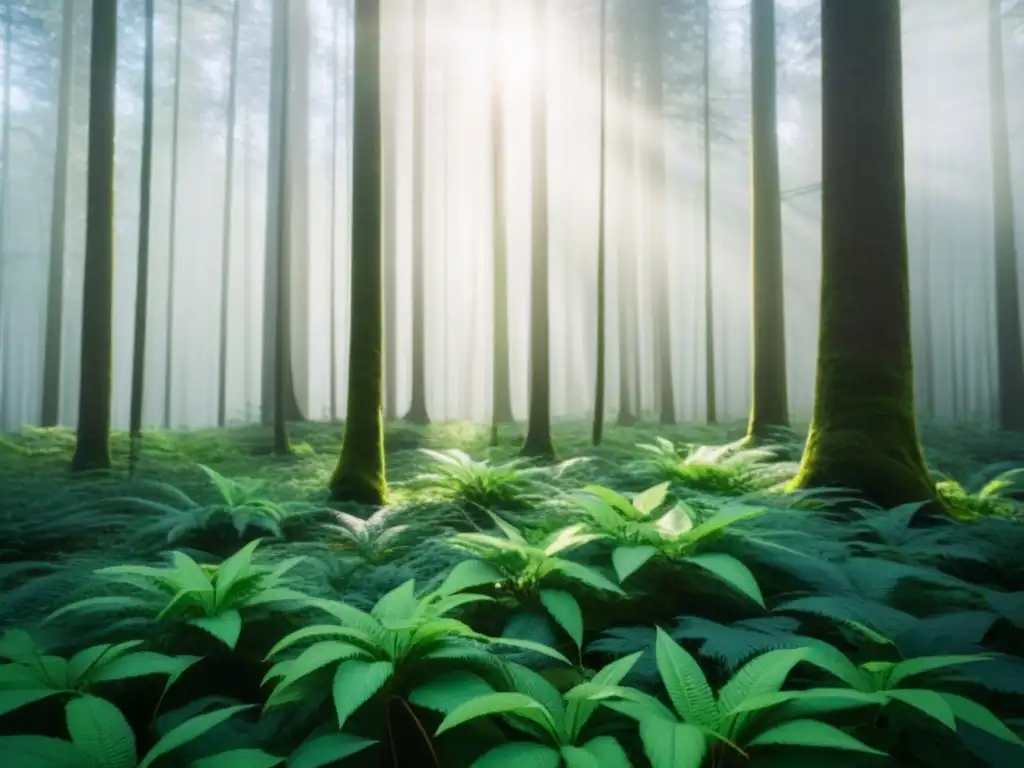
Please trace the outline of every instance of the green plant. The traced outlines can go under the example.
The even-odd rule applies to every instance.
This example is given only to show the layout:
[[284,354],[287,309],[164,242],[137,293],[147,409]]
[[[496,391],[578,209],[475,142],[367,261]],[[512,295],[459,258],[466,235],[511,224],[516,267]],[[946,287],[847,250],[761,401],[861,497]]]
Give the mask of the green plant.
[[636,447],[647,454],[644,464],[684,490],[717,495],[740,495],[763,489],[780,481],[785,473],[795,474],[791,466],[784,466],[785,472],[780,472],[775,451],[763,448],[744,448],[742,441],[723,445],[692,445],[679,448],[672,441],[656,436],[654,443],[640,443]]
[[364,519],[341,511],[332,512],[334,522],[323,526],[323,530],[332,538],[329,546],[342,552],[362,564],[377,566],[392,561],[413,546],[415,536],[423,533],[422,527],[405,524],[391,524],[395,511],[385,507],[375,512],[369,517]]
[[630,500],[615,491],[598,486],[588,486],[570,497],[575,505],[587,515],[592,529],[613,543],[612,562],[621,584],[657,556],[698,567],[763,606],[763,598],[755,577],[743,563],[731,555],[719,553],[701,554],[700,550],[731,525],[763,514],[765,509],[743,505],[728,506],[699,524],[695,524],[694,515],[683,502],[667,510],[662,509],[668,493],[669,483],[665,482],[647,489]]
[[200,565],[183,552],[172,552],[172,566],[168,568],[134,565],[122,565],[99,569],[97,575],[128,587],[140,594],[108,595],[86,598],[72,603],[51,614],[50,619],[74,612],[145,610],[162,605],[155,619],[183,622],[200,628],[230,649],[234,649],[241,634],[244,610],[289,601],[304,601],[305,595],[283,585],[284,577],[302,558],[292,558],[273,567],[254,564],[251,559],[260,540],[254,540],[217,566]]
[[449,712],[437,731],[437,735],[477,718],[499,715],[510,727],[530,737],[531,741],[512,741],[493,748],[473,765],[489,768],[501,768],[517,766],[564,766],[568,768],[601,765],[611,768],[628,768],[631,764],[626,753],[614,737],[604,735],[583,742],[584,730],[599,705],[575,693],[582,691],[599,691],[614,690],[635,664],[641,652],[612,663],[597,672],[591,680],[571,690],[564,696],[541,676],[524,667],[510,665],[508,676],[510,691],[484,693],[466,701]]

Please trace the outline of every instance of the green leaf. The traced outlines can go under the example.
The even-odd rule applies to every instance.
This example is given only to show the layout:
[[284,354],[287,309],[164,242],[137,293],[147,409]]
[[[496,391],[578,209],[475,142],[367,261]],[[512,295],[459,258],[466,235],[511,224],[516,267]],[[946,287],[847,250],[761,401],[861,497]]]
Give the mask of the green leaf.
[[649,516],[652,512],[663,504],[667,495],[670,484],[670,482],[665,482],[650,488],[635,496],[633,500],[633,506],[642,516]]
[[60,689],[37,689],[35,690],[0,690],[0,715],[6,714],[35,702],[65,692]]
[[686,536],[689,541],[696,543],[721,531],[739,521],[763,515],[767,510],[763,508],[747,507],[738,507],[733,509],[726,509],[718,513],[708,520],[691,530]]
[[283,651],[304,640],[322,637],[339,637],[368,649],[376,647],[374,640],[361,631],[346,626],[332,625],[309,625],[296,630],[283,638],[269,650],[264,660],[269,660]]
[[731,721],[722,724],[719,729],[724,737],[735,739],[737,735],[748,722],[749,716],[743,714],[731,718],[728,714],[749,698],[776,692],[780,690],[790,672],[806,655],[805,649],[780,649],[765,653],[746,663],[722,688],[719,694],[719,711],[722,719]]
[[481,560],[472,559],[462,561],[454,567],[436,591],[439,596],[446,596],[487,584],[491,585],[504,580],[501,572],[488,562]]
[[147,768],[160,758],[173,751],[194,741],[207,732],[220,725],[240,712],[251,709],[256,705],[236,705],[206,713],[190,718],[169,731],[156,743],[139,764],[137,768]]
[[612,561],[617,577],[621,583],[638,570],[660,552],[656,547],[648,545],[638,546],[620,546],[615,548],[612,553]]
[[943,656],[932,656],[913,659],[901,662],[895,665],[889,677],[889,687],[895,687],[903,680],[909,677],[964,664],[990,660],[990,657],[981,655],[947,655]]
[[699,768],[707,751],[707,740],[703,731],[695,725],[668,721],[657,717],[640,720],[640,733],[645,753],[653,768]]
[[625,751],[613,736],[598,736],[583,745],[583,749],[593,757],[601,768],[633,768]]
[[387,661],[368,662],[354,659],[341,663],[336,670],[332,686],[332,691],[339,730],[343,728],[346,720],[377,693],[393,675],[395,670],[394,665]]
[[946,693],[939,693],[951,710],[956,718],[991,735],[1019,746],[1024,746],[1024,742],[1000,721],[998,717],[985,707],[965,697],[956,694]]
[[192,619],[189,623],[199,627],[232,650],[236,647],[242,629],[242,618],[238,610],[231,609],[215,615]]
[[560,530],[551,536],[544,547],[544,553],[549,556],[553,556],[565,551],[571,550],[603,537],[601,534],[589,534],[583,532],[584,526],[580,524],[574,524]]
[[213,595],[214,587],[210,578],[197,562],[183,552],[176,551],[171,554],[174,569],[170,575],[181,590]]
[[594,588],[625,596],[624,591],[616,584],[612,582],[596,570],[573,561],[558,558],[554,558],[555,568],[566,576]]
[[114,645],[110,644],[103,644],[84,649],[75,654],[68,662],[68,674],[70,683],[75,687],[100,661],[104,664],[111,662],[132,649],[142,644],[142,641],[130,641]]
[[177,657],[149,651],[140,651],[121,656],[109,662],[104,662],[89,674],[90,683],[108,682],[159,674],[170,675],[181,669],[183,664],[188,665],[195,661],[195,657]]
[[260,539],[255,539],[226,559],[217,567],[215,579],[215,605],[219,606],[229,597],[231,590],[236,583],[252,575],[252,558],[255,550],[260,543]]
[[524,547],[528,546],[527,542],[519,532],[519,531],[499,516],[493,513],[488,510],[484,510],[494,523],[510,542]]
[[517,715],[528,719],[540,725],[553,737],[557,737],[557,727],[548,711],[535,699],[520,693],[492,693],[474,699],[458,707],[446,716],[434,735],[439,735],[471,720],[490,715]]
[[870,676],[861,669],[837,649],[824,643],[818,643],[808,649],[804,660],[829,673],[852,688],[865,692],[873,692]]
[[596,758],[583,748],[570,746],[561,746],[560,753],[563,761],[566,768],[601,768],[600,764]]
[[489,751],[472,764],[472,768],[558,768],[561,764],[561,756],[557,750],[540,744],[523,742],[511,742],[499,746]]
[[371,611],[371,615],[383,623],[390,621],[400,621],[409,619],[414,615],[420,603],[415,594],[415,581],[410,579],[387,593],[376,602]]
[[313,738],[300,745],[288,760],[288,768],[323,768],[364,750],[376,743],[372,740],[365,739],[344,733],[334,733]]
[[588,485],[583,488],[582,492],[596,497],[609,506],[628,517],[632,517],[636,510],[632,503],[624,496],[612,490],[602,486],[592,485]]
[[542,604],[555,621],[561,626],[572,639],[577,648],[581,647],[583,640],[583,619],[581,610],[577,601],[570,593],[562,590],[541,590],[539,597]]
[[103,768],[134,768],[136,764],[136,748],[134,732],[121,711],[111,703],[95,696],[87,695],[70,700],[65,709],[67,729],[73,744]]
[[[17,735],[13,736],[0,736],[0,755],[8,757],[17,755],[17,768],[82,768],[90,765],[90,758],[69,741],[49,737],[29,735]],[[15,763],[5,763],[13,768]]]
[[506,637],[492,638],[480,635],[478,639],[489,641],[493,645],[508,646],[536,652],[571,666],[571,662],[563,655],[557,651],[541,643],[531,641],[523,639],[511,638]]
[[868,693],[846,688],[815,688],[801,691],[786,691],[750,696],[730,710],[723,709],[723,715],[732,716],[745,712],[753,712],[793,702],[807,702],[813,707],[814,703],[821,702],[830,711],[835,709],[834,702],[842,700],[853,707],[885,704],[885,697],[877,693]]
[[285,762],[284,758],[272,755],[255,748],[239,748],[196,760],[193,764],[193,768],[246,768],[272,768]]
[[408,698],[410,702],[417,706],[444,714],[448,714],[459,706],[474,698],[492,693],[494,688],[481,677],[468,671],[457,670],[437,675],[426,683],[412,690]]
[[296,590],[285,587],[269,587],[271,588],[262,589],[251,595],[245,598],[241,605],[245,607],[252,607],[256,606],[282,602],[304,602],[308,600],[308,596],[305,594]]
[[[645,651],[639,651],[635,653],[617,660],[607,665],[594,676],[592,680],[576,687],[589,686],[594,690],[616,687],[629,672]],[[597,702],[591,698],[573,697],[571,691],[565,695],[568,702],[566,709],[566,728],[571,740],[575,741],[598,706]]]
[[885,753],[868,746],[855,738],[833,726],[815,720],[802,719],[786,722],[762,732],[748,743],[748,747],[759,746],[799,746],[811,748],[831,749],[885,756]]
[[940,722],[952,731],[956,731],[956,723],[953,711],[940,694],[934,691],[922,689],[899,689],[886,691],[885,695],[889,698],[903,703]]
[[539,702],[552,716],[556,723],[561,723],[565,721],[567,708],[565,699],[556,687],[544,676],[529,668],[514,662],[505,662],[504,669],[511,690],[525,695]]
[[696,660],[659,627],[657,631],[656,652],[657,666],[672,703],[683,720],[689,723],[712,729],[717,728],[720,718],[717,704],[712,691],[702,670]]
[[731,555],[715,553],[692,556],[685,558],[684,562],[693,564],[712,574],[731,587],[744,594],[763,608],[764,600],[759,586],[752,572],[741,562]]
[[0,657],[19,663],[25,663],[31,661],[39,652],[34,641],[29,633],[20,629],[11,629],[5,631],[0,638]]

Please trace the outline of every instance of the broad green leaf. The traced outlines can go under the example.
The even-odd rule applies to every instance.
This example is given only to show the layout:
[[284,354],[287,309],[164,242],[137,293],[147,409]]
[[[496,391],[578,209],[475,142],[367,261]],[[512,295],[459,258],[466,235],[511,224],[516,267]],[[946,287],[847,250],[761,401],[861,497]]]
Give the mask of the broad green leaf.
[[562,552],[577,548],[592,541],[603,538],[602,534],[583,533],[584,528],[583,524],[574,524],[555,533],[544,547],[544,553],[549,556],[554,556]]
[[738,507],[731,509],[726,509],[718,513],[708,520],[692,529],[687,535],[687,539],[693,542],[698,542],[719,532],[739,521],[763,515],[767,510],[763,508],[749,507]]
[[381,636],[383,631],[379,622],[371,615],[355,607],[342,602],[318,598],[312,598],[308,600],[308,604],[321,609],[337,618],[341,623],[365,634],[376,642]]
[[485,511],[494,523],[510,542],[523,546],[527,546],[527,542],[519,532],[519,531],[499,516],[485,509]]
[[558,729],[549,712],[535,699],[520,693],[494,693],[478,697],[458,707],[446,716],[434,735],[439,735],[471,720],[492,715],[517,715],[528,719],[538,724],[554,737],[557,735]]
[[288,760],[288,768],[323,768],[345,759],[374,745],[375,741],[365,739],[345,733],[333,733],[310,739],[298,747]]
[[[625,522],[636,514],[632,510],[625,514],[605,501],[584,492],[573,494],[569,497],[571,501],[593,520],[595,525],[601,530],[613,533],[621,530]],[[628,502],[624,501],[628,507]]]
[[490,684],[479,676],[467,671],[457,670],[435,676],[425,683],[412,690],[408,698],[414,705],[445,714],[449,713],[471,699],[495,692]]
[[759,586],[752,572],[742,563],[731,555],[717,554],[704,554],[687,557],[684,561],[697,566],[712,574],[730,586],[748,597],[759,605],[764,607],[764,600]]
[[283,689],[308,676],[328,666],[362,656],[369,656],[362,648],[350,643],[334,641],[323,641],[313,645],[306,649],[295,659],[281,663],[281,669],[285,670],[285,676],[278,685],[278,689]]
[[35,690],[0,690],[0,716],[9,713],[27,705],[64,692],[60,689],[37,689]]
[[103,665],[113,661],[125,653],[142,644],[142,641],[130,641],[125,643],[115,644],[103,644],[84,649],[75,654],[68,662],[68,670],[69,680],[75,685],[101,661]]
[[153,604],[151,600],[136,596],[124,595],[110,595],[87,598],[71,603],[60,608],[50,614],[44,619],[44,623],[51,622],[70,613],[89,612],[122,612],[137,611],[151,608]]
[[897,689],[884,692],[888,698],[901,702],[919,711],[941,723],[951,730],[956,731],[956,722],[952,709],[939,693],[930,690],[920,689]]
[[819,643],[808,649],[804,660],[829,673],[852,688],[865,692],[873,692],[870,677],[840,651],[823,643]]
[[0,736],[0,754],[6,758],[17,755],[17,763],[4,763],[13,768],[40,768],[82,768],[90,765],[92,759],[71,743],[62,739],[31,735],[16,735],[14,736]]
[[390,680],[395,670],[394,665],[387,661],[367,662],[362,660],[354,659],[341,663],[336,670],[332,686],[332,692],[339,730],[343,728],[346,720],[369,700]]
[[562,590],[541,590],[539,597],[541,602],[547,611],[552,617],[566,632],[571,637],[577,648],[581,647],[583,640],[583,619],[581,610],[577,601],[570,593]]
[[938,693],[951,709],[956,718],[965,722],[996,737],[1020,746],[1024,746],[1024,741],[1001,722],[998,717],[985,707],[965,697],[956,694],[946,693]]
[[489,751],[472,764],[472,768],[558,768],[561,764],[561,756],[557,750],[540,744],[523,742],[510,742],[499,746]]
[[656,547],[648,545],[641,545],[637,546],[620,546],[615,548],[612,553],[612,563],[620,583],[624,582],[627,578],[638,570],[660,552]]
[[[590,686],[596,691],[602,688],[612,688],[617,687],[644,653],[643,650],[609,663],[589,681],[577,687]],[[585,725],[598,706],[598,702],[592,698],[574,697],[571,690],[565,697],[568,701],[565,719],[567,732],[572,740],[578,738]]]
[[598,764],[602,768],[633,768],[625,751],[616,739],[611,736],[599,736],[583,745],[583,749],[596,759]]
[[894,687],[907,678],[926,673],[964,664],[990,660],[990,657],[982,655],[947,655],[943,656],[932,656],[913,659],[901,662],[895,665],[889,677],[889,686]]
[[371,611],[371,615],[382,622],[407,620],[413,616],[420,604],[415,595],[415,581],[410,579],[387,593],[376,602]]
[[34,641],[29,633],[20,629],[11,629],[5,631],[0,638],[0,658],[7,659],[20,663],[31,661],[39,652]]
[[252,558],[255,550],[260,543],[260,539],[255,539],[226,559],[216,568],[215,586],[216,604],[220,605],[230,594],[231,590],[236,583],[252,574]]
[[174,570],[170,575],[181,590],[213,595],[214,587],[210,578],[197,562],[183,552],[176,551],[171,554]]
[[[732,716],[745,712],[753,712],[793,702],[807,702],[811,707],[816,701],[828,704],[841,700],[849,703],[851,707],[877,705],[885,703],[884,695],[876,693],[868,693],[846,688],[814,688],[800,691],[782,691],[745,698],[740,704],[727,711],[723,707],[723,715]],[[828,706],[830,712],[835,706]]]
[[350,627],[335,625],[309,625],[296,630],[283,638],[269,650],[264,660],[268,660],[296,644],[308,639],[323,637],[333,637],[344,638],[347,642],[368,648],[376,647],[375,642],[364,633]]
[[652,487],[635,496],[633,500],[633,507],[643,516],[648,516],[655,510],[663,504],[667,495],[670,484],[670,482],[665,482]]
[[67,730],[72,742],[102,768],[134,768],[136,764],[136,748],[134,732],[121,711],[111,703],[95,696],[87,695],[72,699],[65,708]]
[[566,718],[566,702],[559,690],[543,675],[525,666],[512,662],[506,662],[504,671],[511,689],[516,692],[524,694],[540,703],[552,716],[556,723],[562,723]]
[[560,752],[564,765],[568,768],[601,768],[601,764],[592,754],[580,747],[566,746],[562,746]]
[[502,574],[491,564],[483,560],[469,559],[461,562],[454,567],[436,591],[438,595],[445,596],[450,595],[487,584],[492,585],[503,580]]
[[722,720],[730,720],[721,731],[724,736],[733,740],[748,721],[748,715],[729,716],[728,714],[749,698],[772,693],[779,691],[791,671],[804,657],[806,653],[804,649],[779,649],[762,654],[743,665],[731,679],[720,689],[718,706]]
[[246,768],[273,768],[285,762],[284,758],[268,754],[262,750],[254,748],[240,748],[227,751],[197,760],[193,764],[193,768]]
[[656,652],[657,666],[670,698],[681,718],[688,723],[713,729],[719,725],[719,710],[712,691],[702,670],[696,660],[659,627],[657,631]]
[[218,614],[192,619],[189,623],[199,627],[232,650],[236,647],[242,628],[242,618],[238,610],[231,609]]
[[693,528],[693,519],[683,505],[677,505],[664,514],[656,521],[655,526],[658,532],[667,539],[675,540],[691,532]]
[[707,750],[707,740],[703,731],[697,725],[668,721],[657,717],[640,720],[640,733],[645,753],[653,768],[700,768]]
[[748,747],[761,746],[799,746],[811,748],[830,749],[859,752],[881,756],[885,756],[885,753],[868,746],[845,732],[825,723],[813,720],[802,719],[786,722],[765,731],[748,742]]
[[531,641],[523,639],[511,638],[505,637],[491,638],[480,635],[478,639],[485,640],[489,640],[492,645],[507,646],[536,652],[571,666],[571,662],[563,655],[557,651],[541,643]]
[[170,675],[182,668],[182,664],[190,664],[195,661],[194,657],[175,657],[149,651],[139,651],[120,656],[109,662],[105,661],[89,673],[90,683],[108,682],[152,675]]
[[192,742],[240,712],[252,709],[256,705],[235,705],[206,713],[190,718],[169,731],[155,744],[136,768],[147,768],[160,758],[174,750]]
[[612,490],[602,486],[592,485],[587,485],[582,490],[583,493],[590,494],[596,497],[613,508],[617,510],[627,517],[632,517],[636,511],[632,503],[624,496]]
[[283,602],[304,602],[309,599],[306,594],[290,588],[284,587],[270,587],[261,590],[245,598],[242,604],[245,607],[251,607]]
[[611,581],[593,568],[565,559],[555,558],[555,568],[564,575],[589,586],[620,595],[626,595],[620,586]]

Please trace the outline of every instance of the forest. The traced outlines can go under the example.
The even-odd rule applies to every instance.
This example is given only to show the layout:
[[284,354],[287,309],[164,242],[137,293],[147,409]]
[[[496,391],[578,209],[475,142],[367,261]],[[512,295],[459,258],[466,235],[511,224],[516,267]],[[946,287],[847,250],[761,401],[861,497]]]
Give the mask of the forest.
[[1024,765],[1024,334],[1020,234],[1024,222],[1024,0],[0,0],[0,767],[5,768],[813,768],[1008,768]]

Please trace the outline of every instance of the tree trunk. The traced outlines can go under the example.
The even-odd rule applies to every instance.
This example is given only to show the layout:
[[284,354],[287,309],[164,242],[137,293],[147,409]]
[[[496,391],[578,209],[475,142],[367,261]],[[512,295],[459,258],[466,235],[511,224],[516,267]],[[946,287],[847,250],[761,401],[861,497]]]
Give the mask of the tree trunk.
[[73,471],[109,469],[111,465],[109,441],[111,408],[114,235],[114,154],[117,48],[117,1],[93,2],[92,11],[86,242],[82,315],[82,353],[77,442],[71,465]]
[[547,93],[545,75],[547,64],[547,0],[533,0],[533,32],[535,43],[533,69],[531,131],[532,157],[532,231],[530,341],[530,401],[527,433],[521,453],[525,456],[553,458],[555,452],[551,436],[549,300],[548,182],[547,135]]
[[242,0],[234,0],[231,37],[229,87],[227,111],[224,210],[222,222],[223,229],[222,249],[221,295],[219,334],[218,379],[218,426],[223,427],[226,422],[226,397],[228,342],[228,313],[230,290],[230,273],[232,245],[233,196],[236,110],[237,105],[239,38]]
[[145,38],[142,149],[140,184],[139,231],[138,237],[136,289],[130,406],[130,431],[132,438],[131,463],[133,467],[137,457],[137,441],[141,438],[143,405],[144,401],[148,314],[149,272],[149,257],[151,206],[154,105],[155,0],[145,0]]
[[178,160],[179,148],[183,21],[183,0],[177,0],[175,58],[175,81],[173,98],[170,185],[170,205],[168,246],[167,307],[167,325],[165,331],[165,389],[163,423],[165,428],[172,427],[173,369],[173,332],[175,320],[175,293],[176,259]]
[[715,346],[712,240],[712,145],[710,79],[710,0],[704,0],[703,5],[703,138],[704,258],[705,365],[706,422],[714,425],[717,421],[717,408]]
[[353,167],[351,309],[348,400],[343,443],[338,464],[330,481],[331,499],[377,505],[385,504],[387,498],[382,413],[382,373],[381,154],[380,0],[358,0],[355,7],[355,94],[353,124],[354,138]]
[[822,0],[823,205],[821,316],[815,403],[812,422],[796,487],[845,487],[884,507],[922,501],[935,502],[937,497],[919,443],[914,407],[905,210],[900,0]]
[[775,0],[753,0],[751,28],[752,38],[752,132],[753,243],[752,262],[753,286],[753,386],[747,436],[752,442],[769,438],[772,428],[788,426],[789,420],[787,388],[784,298],[784,278],[776,99]]
[[618,186],[622,193],[620,224],[617,229],[618,250],[617,257],[618,289],[619,381],[619,401],[617,425],[621,427],[633,426],[637,421],[637,412],[634,408],[634,394],[639,388],[639,373],[636,369],[635,351],[638,347],[636,328],[636,295],[635,224],[631,199],[632,188],[635,183],[635,136],[632,129],[635,123],[631,118],[633,103],[633,67],[635,44],[632,38],[633,24],[631,10],[627,7],[621,11],[623,28],[620,55],[619,92],[623,174]]
[[592,445],[599,446],[603,438],[606,380],[606,303],[607,299],[606,292],[606,211],[607,137],[607,0],[600,0],[599,50],[600,68],[599,188],[598,217],[597,276],[596,368],[594,409],[592,431]]
[[385,335],[384,351],[385,355],[384,368],[384,418],[388,423],[399,420],[398,391],[398,249],[397,245],[398,187],[398,92],[399,72],[393,70],[382,74],[382,96],[384,103],[382,110],[383,134],[382,138],[383,206],[384,329]]
[[[4,71],[2,91],[4,123],[0,139],[0,322],[3,318],[3,295],[5,282],[4,267],[4,257],[7,252],[7,224],[8,204],[10,197],[10,171],[11,161],[10,144],[12,119],[11,100],[12,86],[11,82],[12,60],[12,43],[13,11],[11,0],[6,0],[4,26]],[[5,393],[0,393],[0,418],[6,410]],[[4,337],[0,334],[0,361],[4,354]],[[5,377],[0,376],[0,388],[2,388]]]
[[64,264],[68,163],[74,48],[75,0],[64,0],[62,13],[61,52],[59,83],[56,147],[50,233],[50,258],[47,287],[46,321],[41,426],[50,427],[59,424],[64,308]]
[[430,423],[426,395],[426,340],[425,229],[424,225],[426,156],[425,105],[427,80],[426,43],[426,0],[413,0],[414,32],[413,128],[414,132],[412,267],[412,395],[410,407],[405,419],[410,423],[424,425]]
[[1024,431],[1024,348],[1022,344],[1020,301],[1015,234],[1012,170],[1008,123],[1000,0],[990,0],[989,37],[990,113],[991,147],[993,167],[994,216],[993,221],[995,247],[997,332],[999,389],[999,424],[1003,430]]

